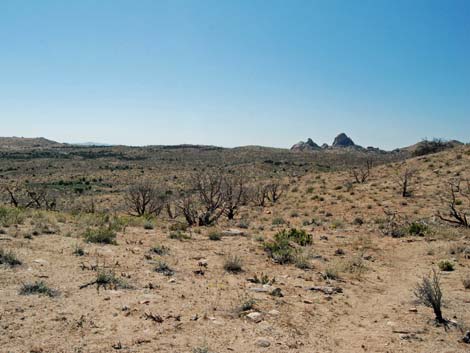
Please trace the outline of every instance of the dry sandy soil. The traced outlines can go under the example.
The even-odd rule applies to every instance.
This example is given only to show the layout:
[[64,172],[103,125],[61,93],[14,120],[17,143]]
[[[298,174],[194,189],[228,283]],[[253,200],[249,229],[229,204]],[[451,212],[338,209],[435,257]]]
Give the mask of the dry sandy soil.
[[[462,280],[470,275],[470,262],[460,250],[470,248],[470,231],[445,225],[435,217],[438,210],[446,211],[442,198],[447,179],[458,176],[470,179],[470,148],[462,148],[406,161],[419,170],[419,181],[412,197],[402,198],[394,176],[398,168],[395,164],[374,167],[369,182],[346,187],[351,178],[347,172],[311,173],[289,180],[290,190],[275,204],[264,208],[246,207],[234,222],[223,221],[215,227],[198,227],[186,232],[188,239],[169,239],[171,221],[157,218],[153,230],[136,221],[118,233],[116,246],[85,243],[82,235],[93,219],[93,215],[77,215],[27,210],[22,221],[4,228],[0,238],[0,248],[14,252],[23,264],[14,267],[0,266],[0,352],[219,352],[466,352],[470,347],[461,340],[470,325],[470,290],[465,290]],[[263,242],[282,229],[290,227],[304,229],[313,235],[313,244],[304,248],[305,262],[311,267],[303,270],[292,264],[281,265],[273,262],[264,249]],[[456,266],[454,271],[440,272],[444,301],[443,314],[451,321],[447,328],[435,324],[432,310],[416,303],[413,290],[420,279],[435,269],[440,260],[449,260]],[[395,238],[382,234],[387,222],[383,209],[397,211],[404,222],[425,221],[429,228],[424,236],[407,235]],[[96,279],[96,267],[112,271],[133,288],[115,288],[79,287]],[[58,292],[58,296],[19,295],[22,284],[43,281]],[[238,256],[242,262],[242,272],[231,273],[224,270],[224,263],[230,256]],[[208,233],[236,228],[240,234],[225,235],[218,241],[208,239]],[[175,272],[171,277],[154,271],[159,262],[164,261]],[[275,282],[265,286],[247,280],[264,274]],[[327,294],[310,289],[315,286],[341,288],[339,293]],[[167,254],[159,255],[150,250],[158,244],[168,248]],[[85,250],[83,257],[73,254],[77,246]],[[324,273],[335,273],[338,277],[330,280]],[[54,234],[42,234],[45,228],[54,230]],[[282,295],[272,295],[278,287]]]

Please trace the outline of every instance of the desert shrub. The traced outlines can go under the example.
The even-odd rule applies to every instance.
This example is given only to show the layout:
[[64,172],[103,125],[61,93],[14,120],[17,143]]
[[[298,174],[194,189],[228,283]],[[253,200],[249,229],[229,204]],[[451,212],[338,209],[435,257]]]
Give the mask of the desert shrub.
[[297,268],[306,270],[312,268],[312,265],[310,261],[310,255],[303,252],[297,252],[294,257],[294,264]]
[[238,309],[239,312],[245,312],[253,309],[256,303],[256,300],[252,298],[246,298],[248,299],[244,299],[242,303]]
[[324,274],[323,272],[323,277],[328,280],[336,280],[340,278],[339,276],[339,272],[336,266],[330,266],[326,268]]
[[437,322],[442,323],[446,322],[442,315],[442,298],[443,296],[440,285],[440,279],[436,271],[434,269],[432,275],[424,276],[422,280],[417,283],[414,293],[419,303],[424,305],[433,309],[435,316]]
[[184,223],[176,222],[178,223],[174,223],[169,226],[169,231],[175,232],[178,231],[184,232],[185,231],[188,229],[188,225]]
[[174,275],[174,270],[166,263],[162,261],[159,261],[156,266],[154,270],[159,273],[163,274],[165,276],[169,276],[167,277]]
[[169,237],[170,239],[174,239],[182,241],[183,240],[187,240],[191,238],[189,235],[181,231],[172,231],[174,232],[170,232]]
[[216,231],[213,231],[208,234],[208,238],[213,241],[218,241],[222,239],[222,235],[221,233]]
[[150,230],[154,229],[154,225],[153,222],[152,222],[148,220],[146,221],[145,222],[143,226],[145,228],[143,229]]
[[76,244],[75,245],[72,253],[74,254],[72,255],[79,256],[84,256],[85,254],[85,250],[80,245]]
[[242,229],[248,229],[250,224],[249,220],[245,219],[241,219],[238,224],[238,227]]
[[360,217],[356,217],[353,222],[353,224],[358,225],[362,225],[364,222],[362,218]]
[[151,252],[155,253],[156,254],[161,256],[165,255],[169,253],[169,248],[168,248],[163,245],[157,245],[152,248],[151,247]]
[[35,294],[48,296],[50,297],[54,297],[58,295],[57,291],[48,287],[43,281],[37,281],[33,283],[27,283],[23,284],[20,290],[19,294],[22,295],[31,295]]
[[231,255],[225,259],[223,267],[225,271],[232,273],[238,273],[243,271],[242,266],[242,262],[241,258],[235,255],[233,256]]
[[9,227],[13,225],[19,224],[23,224],[25,216],[24,211],[18,208],[2,207],[0,207],[0,226],[5,227]]
[[17,257],[15,253],[12,251],[7,251],[3,249],[0,248],[0,265],[6,265],[11,267],[19,265],[23,264],[22,263]]
[[269,277],[267,274],[261,273],[259,277],[256,273],[253,277],[247,280],[251,282],[252,283],[263,284],[274,284],[276,280],[275,280],[274,276],[273,278],[269,278]]
[[281,217],[275,217],[272,221],[272,225],[282,225],[286,224],[286,221]]
[[426,224],[418,222],[412,222],[408,227],[407,232],[408,230],[408,234],[413,235],[419,236],[423,236],[429,231],[429,227]]
[[439,260],[438,266],[441,271],[453,271],[454,269],[454,265],[451,261],[447,260],[441,260],[440,262]]
[[275,234],[274,240],[269,242],[265,242],[265,249],[270,255],[272,259],[276,262],[280,264],[290,263],[295,262],[295,258],[297,254],[297,249],[294,248],[291,243],[295,243],[301,246],[311,245],[312,241],[312,235],[307,233],[303,230],[298,230],[294,228],[288,230],[283,230]]
[[121,278],[117,277],[114,271],[104,270],[99,270],[95,281],[98,291],[102,287],[105,289],[130,289],[133,287]]
[[106,227],[99,227],[101,228],[96,228],[94,229],[90,228],[85,232],[84,237],[86,242],[91,243],[110,244],[115,245],[117,244],[116,239],[116,234],[113,230]]
[[288,230],[283,230],[275,234],[274,238],[276,242],[283,239],[287,239],[288,241],[292,241],[296,243],[301,246],[306,246],[312,244],[312,235],[308,233],[304,230],[297,230],[296,228],[292,228]]

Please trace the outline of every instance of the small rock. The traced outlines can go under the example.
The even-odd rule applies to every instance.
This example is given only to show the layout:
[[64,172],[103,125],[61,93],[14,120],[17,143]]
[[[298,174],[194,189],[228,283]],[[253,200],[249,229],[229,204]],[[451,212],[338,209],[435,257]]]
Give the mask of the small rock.
[[465,343],[470,344],[470,331],[467,331],[465,334],[465,335],[462,340]]
[[49,264],[48,261],[47,261],[43,259],[35,259],[37,260],[33,260],[33,262],[41,265],[41,266]]
[[173,278],[172,278],[168,280],[168,283],[174,283],[177,281]]
[[267,338],[258,338],[256,341],[256,345],[260,347],[268,347],[272,344],[271,343]]
[[278,310],[272,309],[274,310],[269,311],[268,314],[273,316],[277,316],[281,314],[280,313]]
[[246,234],[242,231],[237,229],[227,229],[229,230],[222,231],[222,235],[227,236],[242,236]]
[[248,318],[252,321],[256,323],[258,323],[262,321],[263,319],[262,314],[258,312],[252,312],[248,314],[247,317]]
[[409,309],[409,312],[417,313],[418,311],[419,310],[415,307],[413,307]]

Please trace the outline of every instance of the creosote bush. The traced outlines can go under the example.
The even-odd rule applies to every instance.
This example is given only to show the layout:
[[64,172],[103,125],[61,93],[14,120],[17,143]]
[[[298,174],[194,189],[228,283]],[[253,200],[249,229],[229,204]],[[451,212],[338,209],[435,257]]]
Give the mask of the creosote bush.
[[295,244],[301,246],[306,246],[312,244],[312,235],[307,233],[303,230],[298,230],[294,228],[287,230],[283,230],[275,234],[273,241],[269,241],[264,243],[265,249],[270,255],[273,260],[279,264],[294,263],[298,254],[298,250],[292,245]]
[[454,265],[451,261],[447,260],[441,260],[440,262],[439,260],[438,266],[441,271],[447,271],[447,272],[455,270],[454,269]]

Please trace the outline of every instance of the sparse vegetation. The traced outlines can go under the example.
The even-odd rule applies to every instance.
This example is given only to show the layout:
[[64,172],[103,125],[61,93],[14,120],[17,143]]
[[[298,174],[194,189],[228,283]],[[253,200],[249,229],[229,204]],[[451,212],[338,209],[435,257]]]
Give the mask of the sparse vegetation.
[[12,251],[8,251],[1,248],[0,249],[0,265],[6,265],[12,267],[17,266],[22,264],[22,262],[17,258],[16,254]]
[[433,271],[431,275],[423,277],[422,281],[417,284],[414,293],[418,301],[422,304],[433,309],[435,316],[436,321],[439,323],[445,323],[446,321],[442,315],[442,300],[443,296],[441,288],[440,280],[439,276],[436,271]]
[[43,281],[37,281],[33,283],[27,283],[23,284],[20,290],[20,295],[32,295],[36,294],[41,295],[52,297],[54,297],[58,296],[58,292],[56,290],[52,289],[46,285]]

